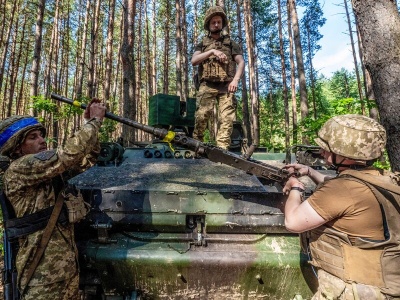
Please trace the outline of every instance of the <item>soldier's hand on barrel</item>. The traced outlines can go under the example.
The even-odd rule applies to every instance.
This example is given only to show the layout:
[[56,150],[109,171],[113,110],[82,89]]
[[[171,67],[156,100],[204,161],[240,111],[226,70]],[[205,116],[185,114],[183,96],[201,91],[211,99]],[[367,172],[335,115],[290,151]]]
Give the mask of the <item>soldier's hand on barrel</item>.
[[288,164],[283,167],[289,171],[289,174],[294,174],[299,177],[302,176],[309,175],[310,171],[308,166],[300,164]]
[[97,118],[100,122],[102,122],[106,111],[106,107],[104,103],[102,102],[97,98],[93,98],[87,106],[84,113],[84,118],[87,119]]

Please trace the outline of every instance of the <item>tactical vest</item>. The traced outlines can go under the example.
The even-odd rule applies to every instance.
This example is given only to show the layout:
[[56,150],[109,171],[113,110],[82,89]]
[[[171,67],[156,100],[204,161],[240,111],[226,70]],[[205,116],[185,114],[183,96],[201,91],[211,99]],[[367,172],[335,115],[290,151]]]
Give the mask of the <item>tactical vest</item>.
[[202,53],[212,49],[216,49],[221,51],[228,57],[228,62],[224,63],[216,59],[217,58],[213,55],[207,59],[202,62],[199,67],[199,77],[201,81],[212,82],[231,82],[235,76],[236,70],[236,64],[233,59],[232,52],[232,43],[228,35],[222,38],[217,40],[207,36],[203,38],[202,45]]
[[338,176],[351,180],[357,181],[367,185],[371,190],[380,204],[384,222],[385,236],[385,240],[379,241],[357,238],[352,243],[347,235],[332,228],[326,226],[322,226],[305,233],[301,235],[303,249],[310,249],[312,257],[311,264],[328,272],[348,283],[360,283],[378,287],[382,293],[395,297],[400,297],[400,187],[393,184],[387,176],[375,176],[351,170],[346,170]]

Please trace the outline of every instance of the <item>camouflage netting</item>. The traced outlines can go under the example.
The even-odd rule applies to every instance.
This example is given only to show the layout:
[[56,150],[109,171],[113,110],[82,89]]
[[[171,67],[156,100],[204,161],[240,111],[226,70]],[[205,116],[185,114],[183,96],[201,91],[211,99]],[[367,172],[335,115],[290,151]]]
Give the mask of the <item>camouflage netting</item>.
[[347,158],[366,161],[375,159],[381,156],[384,151],[386,143],[386,132],[383,126],[373,119],[362,115],[349,114],[347,115],[335,116],[328,120],[318,132],[318,138],[315,139],[316,143],[323,149]]

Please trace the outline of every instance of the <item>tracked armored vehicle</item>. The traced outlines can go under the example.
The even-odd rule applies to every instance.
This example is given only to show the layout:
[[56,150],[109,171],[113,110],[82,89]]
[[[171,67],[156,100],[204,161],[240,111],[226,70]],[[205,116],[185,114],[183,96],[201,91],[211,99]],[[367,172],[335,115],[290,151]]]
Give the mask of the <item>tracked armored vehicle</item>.
[[[316,284],[316,278],[308,263],[308,257],[300,251],[299,236],[285,230],[283,210],[285,198],[282,193],[282,185],[273,177],[252,175],[254,170],[234,167],[222,157],[224,164],[218,163],[218,158],[208,153],[209,159],[195,158],[199,152],[171,143],[156,139],[146,144],[142,143],[138,147],[123,148],[120,144],[104,143],[98,165],[72,179],[68,182],[80,189],[85,199],[91,206],[91,213],[77,227],[77,241],[80,255],[81,283],[85,299],[310,299]],[[150,125],[161,127],[173,123],[190,128],[193,124],[194,115],[193,102],[186,107],[188,113],[182,118],[179,97],[156,95],[150,101],[150,121]],[[283,164],[284,154],[254,153],[253,158],[278,170]],[[234,149],[237,145],[241,134],[237,132],[232,144]],[[306,182],[308,193],[315,187],[310,182]]]

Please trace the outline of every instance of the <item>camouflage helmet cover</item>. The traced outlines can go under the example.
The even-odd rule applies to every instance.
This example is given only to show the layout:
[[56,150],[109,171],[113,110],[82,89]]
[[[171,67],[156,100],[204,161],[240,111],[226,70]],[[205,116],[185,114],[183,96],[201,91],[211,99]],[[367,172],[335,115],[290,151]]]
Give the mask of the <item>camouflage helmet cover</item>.
[[46,130],[42,124],[37,121],[37,119],[30,116],[13,116],[0,121],[0,155],[9,156],[13,153],[16,148],[24,139],[27,133],[32,130],[36,129],[42,131],[43,135],[46,135]]
[[225,27],[228,23],[228,20],[226,15],[222,7],[218,6],[213,6],[208,9],[205,14],[204,25],[204,29],[208,31],[209,31],[209,23],[212,18],[217,15],[221,16],[222,17],[223,25],[221,26]]
[[386,132],[383,126],[373,119],[362,115],[348,114],[333,117],[326,122],[318,132],[318,137],[314,140],[322,149],[351,159],[362,160],[366,161],[375,159],[381,156],[385,148],[386,142]]

